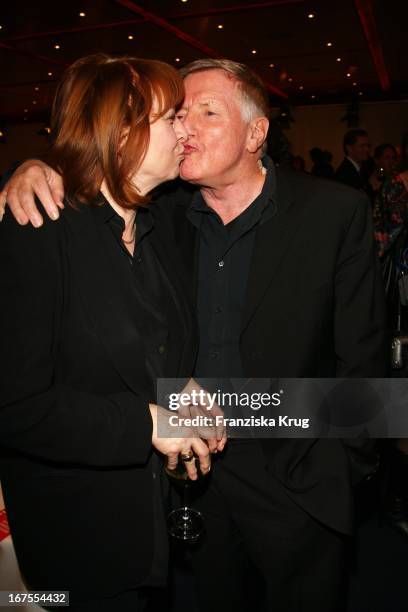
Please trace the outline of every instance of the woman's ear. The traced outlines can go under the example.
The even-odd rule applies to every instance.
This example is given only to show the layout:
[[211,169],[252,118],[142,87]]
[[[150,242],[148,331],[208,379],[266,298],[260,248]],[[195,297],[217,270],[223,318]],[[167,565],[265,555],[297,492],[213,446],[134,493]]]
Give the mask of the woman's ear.
[[248,135],[247,148],[250,153],[254,153],[259,150],[262,146],[266,139],[269,125],[269,120],[265,117],[258,117],[250,122],[248,129]]

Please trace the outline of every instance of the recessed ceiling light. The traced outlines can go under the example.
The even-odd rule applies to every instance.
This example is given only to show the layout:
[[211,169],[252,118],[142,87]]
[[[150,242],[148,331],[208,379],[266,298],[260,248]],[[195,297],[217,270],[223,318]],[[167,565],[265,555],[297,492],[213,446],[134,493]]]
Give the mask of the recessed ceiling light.
[[221,28],[222,30],[224,26],[223,25],[223,24],[219,24],[218,23],[217,28],[221,30]]
[[79,15],[81,17],[85,17],[86,15],[86,13],[84,12],[80,12]]
[[59,44],[55,44],[54,47],[54,49],[59,50],[60,49],[60,45]]
[[24,113],[27,113],[28,111],[28,109],[24,109]]
[[251,53],[254,54],[258,53],[257,52],[257,50],[256,49],[252,49]]
[[299,85],[299,90],[301,90],[301,92],[304,88],[305,87],[301,85],[300,87]]
[[39,87],[37,86],[33,89],[35,89],[35,91],[39,91]]
[[133,40],[134,38],[134,36],[132,35],[128,35],[128,40]]
[[180,62],[180,58],[175,58],[175,62]]
[[363,92],[361,91],[357,94],[360,96],[364,95],[363,94]]
[[32,102],[33,105],[36,105],[37,103],[36,99],[35,101],[34,99]]
[[326,45],[328,47],[332,47],[333,43],[331,42],[327,42]]
[[312,13],[309,13],[308,16],[309,19],[312,19],[316,16]]
[[289,77],[288,80],[288,82],[293,82],[293,78],[291,77]]
[[48,72],[48,76],[51,76],[49,77],[53,76],[53,73],[52,72]]
[[185,3],[189,0],[181,0],[181,2]]
[[351,76],[351,73],[347,73],[346,76],[348,78],[352,77]]
[[337,62],[341,62],[342,60],[342,58],[341,57],[337,57],[336,60]]
[[311,99],[315,99],[317,97],[315,95],[311,95]]
[[354,87],[357,86],[357,82],[353,82],[352,84]]
[[275,66],[276,65],[272,63],[270,64],[269,65],[270,68],[274,68]]
[[0,31],[2,29],[2,25],[0,25]]

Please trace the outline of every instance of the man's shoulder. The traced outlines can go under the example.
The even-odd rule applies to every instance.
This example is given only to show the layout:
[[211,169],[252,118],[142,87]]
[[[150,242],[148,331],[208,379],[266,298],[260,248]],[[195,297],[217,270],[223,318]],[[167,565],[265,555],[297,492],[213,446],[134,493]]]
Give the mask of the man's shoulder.
[[302,172],[297,172],[290,169],[282,168],[277,168],[277,175],[278,180],[284,180],[289,184],[295,199],[305,202],[306,205],[318,207],[330,207],[333,213],[335,209],[343,210],[353,208],[359,204],[364,205],[367,201],[366,196],[360,191],[335,180],[318,177]]

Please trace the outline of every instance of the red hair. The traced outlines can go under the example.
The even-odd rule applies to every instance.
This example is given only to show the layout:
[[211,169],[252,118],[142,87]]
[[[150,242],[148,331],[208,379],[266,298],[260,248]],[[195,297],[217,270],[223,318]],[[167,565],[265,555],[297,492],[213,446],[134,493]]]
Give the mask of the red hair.
[[[46,157],[47,162],[63,175],[65,188],[68,198],[88,203],[95,199],[104,178],[114,200],[123,207],[134,207],[148,201],[148,197],[142,196],[131,180],[132,175],[138,170],[146,154],[149,142],[153,104],[157,105],[154,119],[162,116],[170,109],[179,105],[184,96],[182,79],[173,67],[161,61],[123,57],[115,58],[100,53],[79,59],[66,70],[58,87],[53,104],[51,127],[53,143]],[[124,140],[124,130],[128,130],[128,137]]]

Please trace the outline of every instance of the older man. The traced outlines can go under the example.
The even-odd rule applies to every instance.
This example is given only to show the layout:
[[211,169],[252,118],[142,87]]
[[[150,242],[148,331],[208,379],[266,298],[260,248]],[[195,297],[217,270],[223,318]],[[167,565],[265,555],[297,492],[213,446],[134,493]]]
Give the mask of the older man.
[[[344,186],[277,168],[262,154],[268,126],[268,98],[260,81],[247,67],[227,60],[199,60],[184,68],[186,97],[179,115],[188,136],[180,176],[198,189],[178,189],[165,200],[193,298],[197,305],[200,344],[194,374],[199,377],[353,377],[382,376],[385,372],[382,284],[375,257],[369,211],[365,196]],[[352,532],[352,485],[372,470],[370,445],[363,441],[300,439],[232,440],[217,460],[205,490],[197,502],[205,514],[206,534],[192,555],[201,609],[229,611],[247,610],[242,591],[248,560],[262,577],[267,610],[278,612],[343,610],[342,590],[347,536]],[[63,191],[59,177],[39,163],[31,162],[19,170],[8,186],[9,203],[20,222],[40,221],[31,196],[32,184],[50,216],[59,214],[55,202]]]

